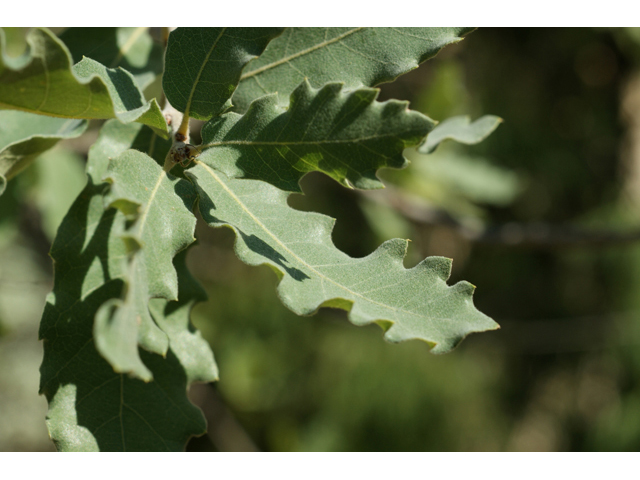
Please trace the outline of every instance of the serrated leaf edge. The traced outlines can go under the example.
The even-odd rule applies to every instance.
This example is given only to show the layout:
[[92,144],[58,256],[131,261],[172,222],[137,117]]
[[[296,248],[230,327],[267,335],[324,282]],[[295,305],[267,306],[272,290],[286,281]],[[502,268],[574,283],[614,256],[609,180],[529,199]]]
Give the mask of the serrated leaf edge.
[[[288,108],[284,108],[278,104],[278,98],[277,93],[268,94],[253,101],[243,116],[233,112],[225,114],[237,118],[233,128],[244,118],[258,117],[260,113],[269,110],[278,116],[287,114],[296,108],[296,105],[310,97],[318,96],[325,91],[332,91],[333,98],[348,101],[349,97],[360,94],[366,95],[366,109],[394,109],[410,115],[424,117],[428,130],[415,130],[416,141],[404,142],[406,148],[419,144],[427,133],[433,130],[438,122],[423,114],[409,109],[409,102],[392,99],[381,102],[376,101],[381,90],[376,88],[364,87],[347,90],[344,82],[330,82],[318,88],[314,88],[306,78],[290,94],[290,103]],[[204,153],[211,148],[230,146],[290,146],[313,145],[357,144],[370,140],[375,140],[387,137],[392,138],[397,138],[397,134],[382,134],[359,138],[305,141],[223,140],[215,142],[210,142],[197,146]],[[409,165],[409,161],[401,151],[395,155],[384,158],[390,164],[377,166],[376,172],[384,168],[403,169]],[[345,187],[351,189],[355,188],[348,176],[341,180],[329,172],[322,170],[311,164],[311,171],[320,171],[332,178]],[[301,192],[298,178],[297,189],[289,188],[285,189],[283,185],[275,185],[279,188],[296,193]],[[385,188],[378,178],[375,185],[368,188]],[[334,157],[336,161],[350,168],[349,164],[340,158]],[[414,131],[404,132],[408,136],[413,135]],[[225,175],[229,175],[229,171],[221,170]],[[235,175],[230,175],[238,178],[255,178],[253,177],[239,177]],[[309,172],[301,172],[300,178],[304,175]],[[358,184],[358,188],[366,188]],[[215,164],[209,165],[216,168]],[[397,160],[395,164],[390,162]],[[297,159],[304,161],[301,157]]]
[[[147,201],[143,204],[112,191],[116,181],[107,171],[102,181],[110,185],[109,192],[104,195],[104,209],[115,208],[124,214],[130,224],[120,236],[131,257],[128,261],[127,274],[123,279],[125,284],[123,294],[117,302],[102,305],[96,314],[94,329],[98,328],[98,314],[108,308],[112,309],[123,306],[127,301],[133,274],[135,262],[139,260],[138,254],[144,247],[142,236],[150,209],[165,176],[176,178],[160,169],[158,177]],[[119,370],[105,350],[101,348],[96,340],[96,346],[103,357],[113,366],[116,371],[121,371],[135,376],[146,382],[152,381],[153,376],[150,370],[145,366],[141,359],[137,369]],[[162,342],[155,348],[151,345],[139,344],[144,349],[162,356],[166,355],[170,347],[168,334],[156,323],[153,315],[149,309],[149,315],[154,327],[166,337],[166,344]],[[154,298],[163,298],[169,301],[178,301],[177,289],[170,294],[160,297],[150,297],[146,300],[147,310],[149,299]],[[196,239],[192,238],[191,243],[183,248],[171,253],[172,262],[176,255],[193,243]],[[147,155],[134,149],[129,149],[119,155],[132,150],[140,154]],[[153,159],[149,158],[150,162],[159,167]],[[176,277],[178,272],[174,269]]]
[[[435,354],[446,353],[457,346],[463,339],[471,333],[492,330],[500,328],[493,320],[485,316],[489,327],[482,329],[475,329],[453,340],[449,343],[440,343],[423,338],[413,336],[409,337],[397,336],[394,328],[395,322],[388,319],[373,319],[366,317],[359,317],[356,303],[352,300],[338,297],[328,299],[307,311],[299,311],[283,296],[281,288],[286,277],[281,269],[270,263],[262,262],[273,269],[279,271],[278,295],[285,306],[299,315],[314,315],[320,307],[325,306],[330,303],[348,311],[348,318],[354,325],[364,325],[375,323],[382,327],[384,331],[384,338],[393,343],[414,339],[422,340],[430,346],[431,352]],[[264,225],[216,173],[212,168],[200,161],[195,162],[202,166],[260,228],[280,246],[318,276],[335,285],[339,288],[366,301],[392,311],[398,311],[415,316],[422,317],[421,315],[380,303],[354,291],[319,272],[287,247],[283,242]],[[386,253],[392,261],[402,266],[408,244],[408,240],[392,239],[385,242],[363,260],[382,255]],[[444,257],[428,257],[411,269],[407,270],[436,267],[436,274],[445,281],[450,277],[452,260]],[[461,281],[448,287],[448,293],[464,293],[469,297],[465,300],[472,303],[472,297],[475,287],[470,282]],[[239,244],[239,235],[235,226],[225,223],[236,234],[235,247],[237,256],[244,261],[237,248]],[[191,172],[187,170],[184,175],[193,178],[197,186],[197,177]],[[334,218],[324,217],[329,221],[328,226],[332,229],[335,222]],[[330,229],[327,237],[331,238]]]

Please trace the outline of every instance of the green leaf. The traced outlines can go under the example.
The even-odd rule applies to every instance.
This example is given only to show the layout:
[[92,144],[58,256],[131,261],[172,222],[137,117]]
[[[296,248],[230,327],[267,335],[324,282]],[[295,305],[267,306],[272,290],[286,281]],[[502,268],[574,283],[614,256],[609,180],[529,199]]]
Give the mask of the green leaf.
[[262,53],[270,40],[282,32],[282,28],[219,28],[179,28],[170,33],[165,59],[165,73],[163,79],[163,88],[168,99],[173,107],[191,117],[205,121],[231,107],[230,99],[237,86],[242,70],[247,63]]
[[160,137],[151,130],[140,124],[123,124],[114,120],[110,120],[101,128],[99,137],[92,146],[89,153],[89,161],[87,165],[87,172],[96,184],[101,182],[108,168],[109,160],[118,156],[129,149],[134,149],[145,153],[156,161],[159,165],[163,165],[164,159],[172,144],[171,140]]
[[412,174],[404,176],[401,181],[402,192],[410,197],[415,196],[426,198],[430,204],[446,210],[456,217],[465,213],[477,212],[477,204],[504,206],[512,202],[521,191],[523,184],[514,171],[492,164],[488,159],[467,156],[458,152],[443,151],[429,156],[408,150],[407,155],[412,164]]
[[[103,208],[109,185],[94,183],[108,169],[108,153],[118,153],[133,145],[150,149],[155,136],[142,125],[123,125],[113,121],[106,124],[89,157],[89,183],[74,203],[61,225],[51,251],[55,263],[54,290],[48,297],[40,328],[40,336],[44,341],[45,354],[41,368],[41,391],[50,403],[47,423],[51,437],[60,451],[141,451],[182,450],[190,436],[204,433],[206,425],[201,412],[189,402],[186,393],[188,384],[194,381],[212,381],[217,379],[217,370],[209,346],[188,323],[192,305],[203,298],[202,292],[185,268],[186,250],[176,256],[170,269],[176,270],[180,297],[178,301],[154,298],[149,305],[156,324],[169,338],[169,349],[164,357],[141,349],[139,353],[144,365],[154,377],[150,384],[117,372],[97,351],[94,341],[94,318],[102,306],[123,298],[131,270],[130,253],[122,237],[131,234],[126,216],[115,208]],[[155,144],[156,162],[162,162],[167,151]]]
[[108,27],[102,28],[82,27],[66,29],[59,37],[69,50],[74,60],[78,62],[85,56],[90,58],[110,68],[122,67],[133,75],[139,88],[143,90],[153,81],[156,76],[162,74],[163,64],[163,51],[162,46],[154,42],[146,27]]
[[418,149],[418,152],[428,154],[434,152],[440,143],[448,139],[451,139],[464,144],[470,145],[479,143],[491,134],[502,122],[502,118],[492,115],[486,115],[472,122],[468,116],[459,116],[450,118],[437,125]]
[[46,117],[25,112],[16,111],[0,110],[0,175],[9,180],[25,168],[38,156],[52,147],[61,139],[78,137],[86,130],[87,122],[83,120],[65,119]]
[[151,126],[159,135],[168,136],[167,125],[155,99],[146,103],[131,74],[121,69],[111,70],[88,58],[71,68],[72,59],[65,45],[47,29],[33,29],[27,39],[30,46],[30,53],[26,58],[10,59],[4,55],[4,36],[0,33],[0,45],[2,52],[0,60],[0,107],[21,110],[50,116],[67,118],[100,119],[117,118],[125,123],[135,121]]
[[287,28],[281,36],[271,42],[260,57],[249,64],[242,74],[238,88],[232,99],[237,111],[246,111],[252,101],[266,94],[278,92],[278,103],[284,107],[288,102],[290,93],[307,77],[312,86],[318,88],[326,83],[339,81],[344,82],[347,89],[353,89],[363,86],[371,87],[385,82],[389,82],[415,68],[421,63],[434,56],[446,45],[460,41],[461,36],[473,30],[466,28],[341,28]]
[[59,148],[55,148],[40,156],[34,163],[34,168],[36,180],[35,184],[32,188],[32,194],[42,218],[42,229],[52,242],[57,230],[67,211],[86,183],[85,165],[84,158],[70,150]]
[[207,300],[207,296],[200,284],[192,277],[186,265],[187,249],[177,254],[174,260],[174,266],[178,275],[178,301],[172,301],[156,298],[150,300],[149,307],[155,321],[162,330],[169,336],[171,352],[176,356],[187,378],[187,383],[200,382],[212,382],[218,380],[218,369],[215,363],[211,349],[200,333],[190,323],[190,313],[195,303]]
[[228,226],[236,232],[235,251],[240,259],[250,265],[268,264],[282,277],[277,293],[285,305],[299,315],[311,315],[323,306],[349,310],[349,319],[358,326],[376,322],[386,331],[385,338],[393,342],[411,339],[421,339],[432,345],[434,353],[444,353],[452,349],[469,333],[499,328],[495,322],[474,308],[472,296],[475,287],[464,281],[448,287],[446,281],[450,275],[451,259],[430,257],[411,269],[404,269],[403,261],[408,241],[396,239],[386,242],[366,258],[352,258],[337,249],[332,243],[331,236],[334,220],[323,215],[295,210],[286,205],[288,194],[262,181],[230,179],[199,161],[196,166],[185,173],[196,181],[200,195],[199,207],[203,218],[211,227]]
[[105,180],[113,186],[106,198],[107,205],[120,209],[133,223],[122,237],[127,245],[128,253],[133,256],[129,266],[125,297],[103,305],[96,318],[94,333],[98,349],[117,371],[129,373],[147,381],[153,378],[138,355],[138,345],[149,351],[165,356],[168,346],[168,338],[152,319],[148,306],[149,298],[164,298],[168,300],[177,300],[178,289],[176,272],[172,264],[173,257],[193,242],[196,219],[192,212],[196,197],[195,189],[189,181],[166,174],[158,164],[144,153],[133,150],[129,150],[109,162]]
[[203,152],[199,160],[224,172],[227,176],[259,179],[270,183],[283,190],[300,192],[299,179],[309,171],[321,171],[348,187],[354,186],[361,189],[384,188],[376,176],[377,169],[384,167],[403,168],[407,163],[402,151],[407,147],[418,144],[434,125],[433,121],[418,112],[408,111],[408,103],[392,100],[382,103],[375,101],[379,91],[375,89],[361,89],[348,93],[342,92],[342,84],[331,83],[316,91],[305,81],[291,94],[291,104],[287,111],[277,106],[277,95],[270,95],[255,101],[243,117],[233,112],[213,119],[202,128]]

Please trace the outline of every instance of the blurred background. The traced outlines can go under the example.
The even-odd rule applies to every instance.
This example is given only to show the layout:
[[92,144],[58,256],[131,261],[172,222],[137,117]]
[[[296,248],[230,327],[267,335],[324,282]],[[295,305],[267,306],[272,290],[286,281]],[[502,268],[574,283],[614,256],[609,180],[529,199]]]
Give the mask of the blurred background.
[[[412,239],[405,266],[409,268],[426,256],[440,255],[454,258],[451,283],[464,279],[476,285],[475,305],[502,325],[499,331],[472,335],[450,354],[434,357],[423,342],[386,343],[378,326],[355,327],[347,321],[345,312],[325,308],[312,318],[300,318],[284,308],[275,295],[276,277],[268,267],[250,268],[238,261],[232,251],[233,233],[198,225],[199,245],[190,251],[189,266],[208,291],[209,303],[197,305],[192,320],[211,344],[222,375],[217,384],[193,386],[190,394],[208,418],[209,434],[191,441],[187,450],[346,451],[637,451],[640,444],[640,29],[479,29],[396,82],[381,86],[380,99],[409,99],[412,108],[440,121],[455,115],[499,115],[505,122],[484,142],[469,147],[448,141],[430,156],[406,151],[413,164],[404,171],[380,171],[388,189],[366,193],[347,190],[318,173],[303,178],[304,194],[290,197],[292,207],[321,212],[337,219],[333,242],[355,258],[367,255],[383,241],[395,237]],[[84,184],[83,164],[100,125],[97,121],[81,138],[61,142],[12,182],[0,202],[0,450],[53,450],[45,428],[46,401],[37,394],[42,349],[37,337],[39,319],[52,281],[52,264],[47,254],[60,219]],[[9,53],[19,55],[24,49],[25,29],[7,29]]]

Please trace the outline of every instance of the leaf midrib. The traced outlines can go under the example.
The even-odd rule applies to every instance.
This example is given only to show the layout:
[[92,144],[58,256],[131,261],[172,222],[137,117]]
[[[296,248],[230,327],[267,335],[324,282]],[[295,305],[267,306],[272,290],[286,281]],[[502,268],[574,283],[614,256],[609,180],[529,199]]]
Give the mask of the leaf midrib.
[[165,172],[162,170],[151,193],[149,198],[146,203],[146,207],[142,213],[139,219],[139,227],[137,233],[141,241],[143,236],[143,231],[153,202],[155,198],[163,179]]
[[[227,140],[219,142],[213,142],[199,146],[202,148],[207,148],[231,145],[250,146],[300,146],[334,144],[339,144],[356,143],[387,138],[401,138],[396,134],[384,134],[358,138],[330,140],[326,139],[315,141],[293,141],[291,142],[275,141]],[[422,131],[416,129],[416,134],[420,134]]]
[[184,114],[184,118],[189,118],[190,110],[194,94],[201,77],[202,73],[219,41],[222,37],[227,29],[228,28],[224,27],[216,38],[201,65],[198,73],[193,83],[185,109]]
[[128,52],[139,38],[149,27],[137,27],[125,43],[119,50],[117,55],[111,63],[109,68],[115,68]]
[[256,69],[241,76],[239,81],[241,81],[259,74],[270,69],[289,62],[294,59],[305,55],[324,47],[337,42],[350,35],[366,28],[367,27],[359,27],[348,31],[336,37],[295,53],[289,56]]
[[[253,213],[217,175],[210,167],[202,162],[196,160],[195,163],[202,165],[205,169],[222,187],[259,227],[264,230],[266,234],[270,236],[274,241],[295,258],[303,265],[316,274],[320,278],[325,280],[353,295],[371,303],[392,311],[411,315],[420,318],[430,318],[438,320],[447,320],[446,318],[434,317],[427,317],[417,313],[383,304],[363,295],[353,291],[347,287],[337,282],[318,271],[301,258],[294,252],[290,249],[259,220]],[[396,319],[393,323],[397,323]]]

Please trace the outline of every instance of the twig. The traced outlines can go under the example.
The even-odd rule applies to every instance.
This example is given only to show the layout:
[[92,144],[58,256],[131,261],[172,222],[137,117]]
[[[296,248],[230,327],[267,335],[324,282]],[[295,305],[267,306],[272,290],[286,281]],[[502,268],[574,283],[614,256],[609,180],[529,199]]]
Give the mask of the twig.
[[552,249],[586,247],[592,248],[633,243],[640,240],[640,228],[625,232],[601,230],[597,231],[569,226],[559,226],[542,223],[510,223],[482,228],[467,226],[444,211],[433,207],[398,191],[392,187],[387,187],[383,195],[376,192],[362,192],[363,196],[370,200],[393,208],[407,219],[415,223],[435,226],[440,225],[449,227],[466,240],[476,244],[533,249]]

